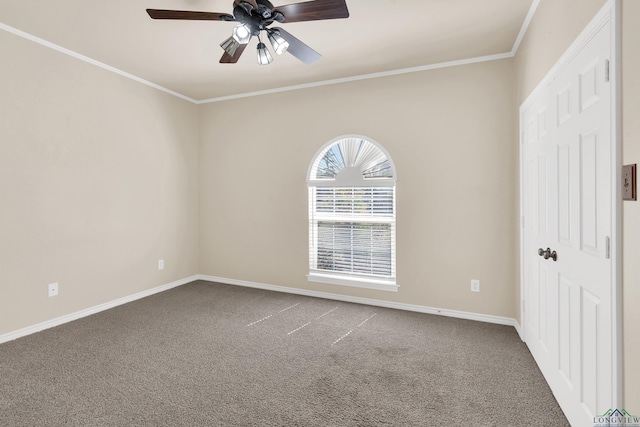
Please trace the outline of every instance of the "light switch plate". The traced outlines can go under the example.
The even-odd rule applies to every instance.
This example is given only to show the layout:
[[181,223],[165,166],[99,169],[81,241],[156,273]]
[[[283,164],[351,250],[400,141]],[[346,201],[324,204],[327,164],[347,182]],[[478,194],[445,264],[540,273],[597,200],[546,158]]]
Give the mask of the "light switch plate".
[[636,164],[629,165],[624,165],[622,168],[622,196],[623,200],[628,200],[633,201],[637,200],[636,168]]

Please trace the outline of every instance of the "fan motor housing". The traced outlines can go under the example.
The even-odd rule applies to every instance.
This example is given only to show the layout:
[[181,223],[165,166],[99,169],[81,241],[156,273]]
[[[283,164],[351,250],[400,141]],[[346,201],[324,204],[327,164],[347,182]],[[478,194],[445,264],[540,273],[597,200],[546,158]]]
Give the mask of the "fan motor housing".
[[235,20],[247,26],[253,36],[258,36],[260,32],[265,29],[275,21],[281,22],[284,20],[284,16],[280,12],[273,13],[273,4],[267,0],[256,0],[258,7],[257,9],[253,8],[250,3],[242,2],[240,4],[234,3],[234,9],[233,13]]

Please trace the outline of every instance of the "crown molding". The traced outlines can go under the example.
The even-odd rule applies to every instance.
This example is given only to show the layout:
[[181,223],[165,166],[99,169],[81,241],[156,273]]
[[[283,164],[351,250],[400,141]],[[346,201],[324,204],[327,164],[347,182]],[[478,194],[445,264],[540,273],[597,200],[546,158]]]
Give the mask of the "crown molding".
[[536,10],[539,5],[541,0],[533,0],[529,10],[526,16],[522,26],[514,44],[511,51],[511,56],[515,56],[532,20]]
[[297,90],[344,83],[386,77],[395,76],[405,74],[458,66],[510,58],[513,56],[510,52],[445,62],[421,66],[367,74],[303,84],[247,93],[207,99],[195,102],[198,104],[203,104],[212,103],[236,99]]
[[132,80],[182,99],[194,103],[198,101],[179,93],[119,69],[81,54],[28,33],[0,22],[0,29],[25,39],[36,43],[85,62]]

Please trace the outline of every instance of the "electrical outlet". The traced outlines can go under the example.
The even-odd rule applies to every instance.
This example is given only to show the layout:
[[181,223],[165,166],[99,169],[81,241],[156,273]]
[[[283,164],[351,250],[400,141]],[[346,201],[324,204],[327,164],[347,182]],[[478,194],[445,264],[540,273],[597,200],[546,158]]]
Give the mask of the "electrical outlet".
[[158,268],[159,270],[163,270],[165,266],[164,260],[159,260],[158,263]]
[[58,283],[52,283],[48,285],[48,296],[50,297],[57,296],[58,294]]
[[478,280],[472,279],[471,282],[471,292],[480,292],[480,281]]

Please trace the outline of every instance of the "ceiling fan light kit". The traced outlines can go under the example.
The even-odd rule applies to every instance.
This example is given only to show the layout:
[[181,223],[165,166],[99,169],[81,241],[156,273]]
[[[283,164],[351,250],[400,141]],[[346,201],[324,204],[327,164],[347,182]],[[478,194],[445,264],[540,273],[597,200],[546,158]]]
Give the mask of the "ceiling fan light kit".
[[269,0],[233,0],[233,15],[223,13],[148,9],[147,12],[152,19],[201,20],[226,21],[232,21],[240,23],[233,30],[233,35],[224,41],[220,45],[225,52],[221,58],[219,63],[237,63],[245,48],[253,36],[258,37],[257,53],[259,65],[266,65],[272,62],[273,58],[266,45],[260,40],[261,31],[267,32],[267,37],[275,53],[279,55],[288,52],[306,64],[311,64],[320,59],[320,54],[289,33],[280,28],[267,28],[275,22],[282,23],[348,18],[349,14],[345,0],[314,0],[275,7]]

